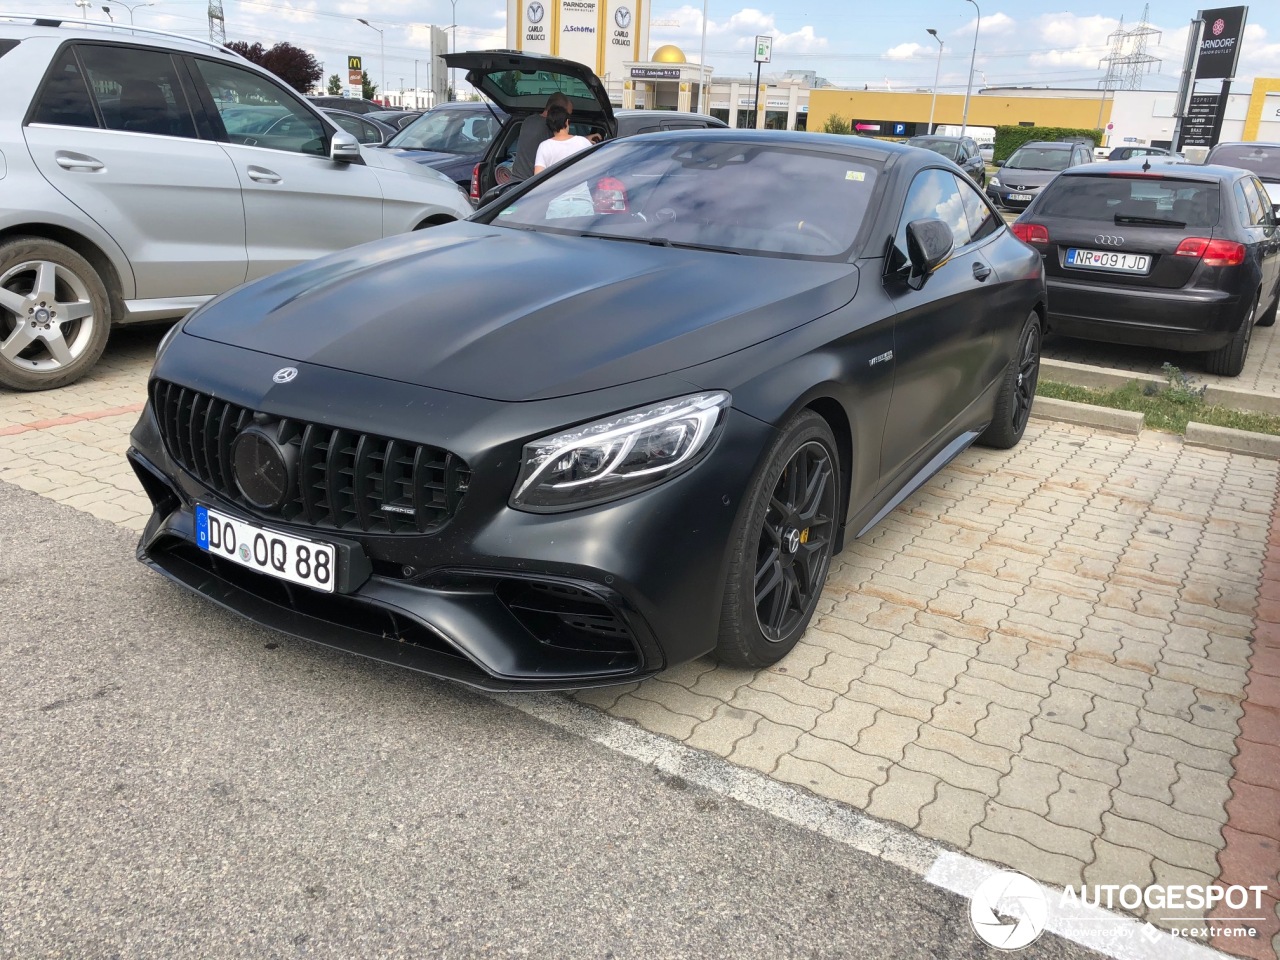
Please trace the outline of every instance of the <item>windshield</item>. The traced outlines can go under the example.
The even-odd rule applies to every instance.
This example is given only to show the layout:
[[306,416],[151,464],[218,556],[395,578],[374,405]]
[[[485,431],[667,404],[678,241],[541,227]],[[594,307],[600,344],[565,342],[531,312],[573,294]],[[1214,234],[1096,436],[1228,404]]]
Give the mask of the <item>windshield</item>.
[[844,256],[855,242],[874,191],[880,164],[851,155],[797,147],[692,137],[675,141],[613,140],[578,158],[488,219],[496,225],[669,246],[690,246],[738,253],[822,258]]
[[954,162],[959,156],[958,144],[950,141],[908,140],[908,145],[918,147],[932,151]]
[[1067,175],[1054,180],[1042,196],[1038,212],[1041,216],[1098,222],[1107,224],[1144,222],[1155,226],[1158,222],[1207,229],[1217,224],[1220,214],[1220,188],[1217,182],[1164,179],[1147,176],[1130,178],[1116,175],[1088,176]]
[[1005,169],[1056,171],[1066,170],[1069,165],[1071,152],[1068,148],[1024,148],[1017,149],[1005,164]]
[[483,154],[502,125],[486,108],[481,111],[444,110],[427,112],[387,141],[387,146],[477,156]]
[[1280,146],[1253,144],[1239,144],[1219,147],[1213,151],[1207,162],[1245,169],[1255,173],[1261,180],[1280,181]]

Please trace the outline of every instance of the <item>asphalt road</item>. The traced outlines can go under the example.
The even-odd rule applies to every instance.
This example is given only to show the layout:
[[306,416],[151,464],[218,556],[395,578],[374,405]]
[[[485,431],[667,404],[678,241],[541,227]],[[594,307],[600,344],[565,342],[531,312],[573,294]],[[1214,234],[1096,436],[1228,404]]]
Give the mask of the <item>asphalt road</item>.
[[[673,778],[456,686],[329,651],[258,629],[181,591],[134,562],[132,534],[0,482],[0,957],[266,957],[833,957],[954,958],[992,955],[969,930],[966,901],[885,863]],[[1020,957],[1078,957],[1089,953],[1046,935]]]

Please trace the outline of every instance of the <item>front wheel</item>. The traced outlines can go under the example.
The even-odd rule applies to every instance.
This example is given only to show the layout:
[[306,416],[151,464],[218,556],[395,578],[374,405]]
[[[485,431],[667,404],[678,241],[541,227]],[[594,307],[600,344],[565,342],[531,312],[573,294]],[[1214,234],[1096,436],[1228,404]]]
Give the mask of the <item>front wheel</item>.
[[68,246],[41,238],[19,237],[0,244],[0,384],[14,389],[32,391],[56,388],[77,380],[95,364],[106,345],[110,321],[109,300],[104,286],[91,264]]
[[1038,382],[1041,346],[1041,324],[1039,314],[1033,310],[1025,322],[1018,343],[1018,349],[1005,372],[994,410],[992,422],[977,441],[983,445],[1000,449],[1012,448],[1021,440],[1030,416]]
[[1229,342],[1217,350],[1208,353],[1205,357],[1205,368],[1208,373],[1231,377],[1239,376],[1243,369],[1247,356],[1259,304],[1258,296],[1254,300],[1244,315],[1239,327]]
[[731,542],[732,552],[725,592],[716,656],[726,664],[757,668],[775,663],[792,650],[809,624],[826,579],[838,530],[840,472],[834,437],[826,421],[808,409],[797,415],[781,432],[752,483]]

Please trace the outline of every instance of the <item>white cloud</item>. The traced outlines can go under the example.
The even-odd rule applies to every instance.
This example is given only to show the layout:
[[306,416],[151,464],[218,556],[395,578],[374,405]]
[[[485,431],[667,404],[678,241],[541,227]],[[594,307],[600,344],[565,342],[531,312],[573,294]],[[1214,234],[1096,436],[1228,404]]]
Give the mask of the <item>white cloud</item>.
[[884,56],[891,60],[909,60],[924,52],[930,52],[921,44],[912,42],[897,45],[885,51]]

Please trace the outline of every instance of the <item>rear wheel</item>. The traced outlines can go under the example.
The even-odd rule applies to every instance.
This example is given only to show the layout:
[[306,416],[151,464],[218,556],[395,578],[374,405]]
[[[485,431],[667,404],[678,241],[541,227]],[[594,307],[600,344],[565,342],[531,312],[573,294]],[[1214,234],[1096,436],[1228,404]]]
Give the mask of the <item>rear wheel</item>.
[[807,409],[795,417],[776,440],[751,486],[731,543],[733,551],[726,584],[717,654],[722,663],[760,668],[776,662],[793,649],[808,625],[825,583],[837,533],[840,477],[834,437],[826,421]]
[[32,391],[59,387],[77,380],[95,364],[105,347],[110,325],[109,303],[105,287],[91,264],[68,246],[40,238],[24,237],[0,244],[0,384],[14,389]]
[[996,401],[992,422],[977,441],[983,445],[1001,449],[1011,448],[1021,440],[1030,416],[1038,382],[1041,347],[1041,323],[1038,313],[1032,311],[1025,323],[1018,342],[1018,348],[1005,373],[1003,382]]
[[1258,296],[1254,300],[1242,319],[1241,324],[1229,342],[1221,348],[1206,354],[1205,367],[1208,373],[1236,378],[1242,372],[1248,352],[1259,304]]

